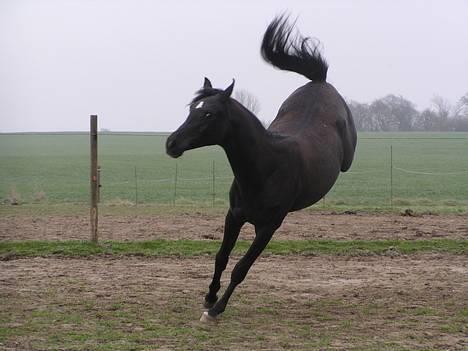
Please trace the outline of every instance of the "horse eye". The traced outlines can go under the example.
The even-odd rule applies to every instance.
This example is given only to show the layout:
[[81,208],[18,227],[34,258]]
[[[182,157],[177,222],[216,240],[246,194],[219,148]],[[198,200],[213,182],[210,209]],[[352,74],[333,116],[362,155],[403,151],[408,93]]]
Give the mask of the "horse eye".
[[212,114],[210,112],[206,112],[204,116],[207,117],[211,117]]

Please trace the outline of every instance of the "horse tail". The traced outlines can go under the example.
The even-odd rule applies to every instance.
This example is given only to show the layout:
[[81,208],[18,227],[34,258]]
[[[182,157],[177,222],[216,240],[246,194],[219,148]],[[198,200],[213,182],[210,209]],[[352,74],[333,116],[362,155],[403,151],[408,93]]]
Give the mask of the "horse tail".
[[268,27],[264,35],[261,47],[261,55],[265,61],[282,70],[292,71],[303,75],[313,81],[325,82],[327,76],[328,64],[321,55],[318,48],[319,42],[308,37],[303,37],[299,34],[291,36],[294,29],[295,21],[291,26],[288,22],[288,16],[282,15],[273,19]]

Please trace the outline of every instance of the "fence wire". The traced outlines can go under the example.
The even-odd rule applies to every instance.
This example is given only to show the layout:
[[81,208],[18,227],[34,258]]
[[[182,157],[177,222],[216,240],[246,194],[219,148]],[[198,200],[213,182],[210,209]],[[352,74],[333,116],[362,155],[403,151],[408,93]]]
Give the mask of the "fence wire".
[[[468,209],[468,133],[461,136],[447,137],[360,137],[353,166],[348,172],[340,174],[337,182],[320,206],[361,207],[384,208],[394,206],[420,206],[429,208],[439,206],[449,206]],[[99,163],[101,167],[101,204],[148,204],[225,206],[228,202],[229,189],[234,178],[223,152],[218,148],[209,148],[186,153],[182,159],[174,160],[165,155],[164,146],[167,133],[99,133]],[[85,204],[89,202],[89,135],[85,133],[15,133],[11,134],[0,134],[0,194],[4,205],[17,204],[39,204],[72,203]]]

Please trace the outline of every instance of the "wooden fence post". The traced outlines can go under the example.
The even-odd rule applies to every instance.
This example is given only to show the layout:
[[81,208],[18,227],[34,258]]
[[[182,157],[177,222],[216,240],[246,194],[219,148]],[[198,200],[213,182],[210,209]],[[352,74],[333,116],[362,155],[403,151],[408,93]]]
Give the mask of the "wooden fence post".
[[100,202],[100,198],[101,182],[101,166],[98,165],[97,168],[97,200],[98,204]]
[[98,238],[98,204],[97,206],[98,198],[98,171],[97,162],[98,164],[97,155],[97,115],[90,115],[90,151],[91,156],[90,179],[90,186],[91,196],[90,207],[91,241],[97,244]]

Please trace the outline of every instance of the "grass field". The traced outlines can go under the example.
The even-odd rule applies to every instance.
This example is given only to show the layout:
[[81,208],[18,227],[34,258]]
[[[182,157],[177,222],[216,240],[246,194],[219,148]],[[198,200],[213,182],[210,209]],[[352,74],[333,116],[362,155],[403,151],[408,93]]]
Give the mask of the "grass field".
[[[324,207],[382,209],[389,208],[392,193],[394,208],[420,208],[432,211],[467,212],[468,205],[468,133],[360,133],[356,157],[351,172],[342,174],[325,201],[316,205]],[[166,204],[208,206],[226,206],[232,173],[222,150],[218,147],[210,147],[188,152],[177,161],[168,157],[164,152],[165,135],[144,133],[139,135],[101,135],[99,139],[99,160],[102,170],[102,181],[101,200],[103,204],[113,205],[126,204]],[[86,203],[89,197],[89,135],[66,135],[32,134],[28,135],[0,135],[0,196],[6,204],[16,199],[23,205],[36,204],[40,205]],[[391,173],[390,150],[392,146],[393,169]],[[177,184],[175,184],[177,166]]]

